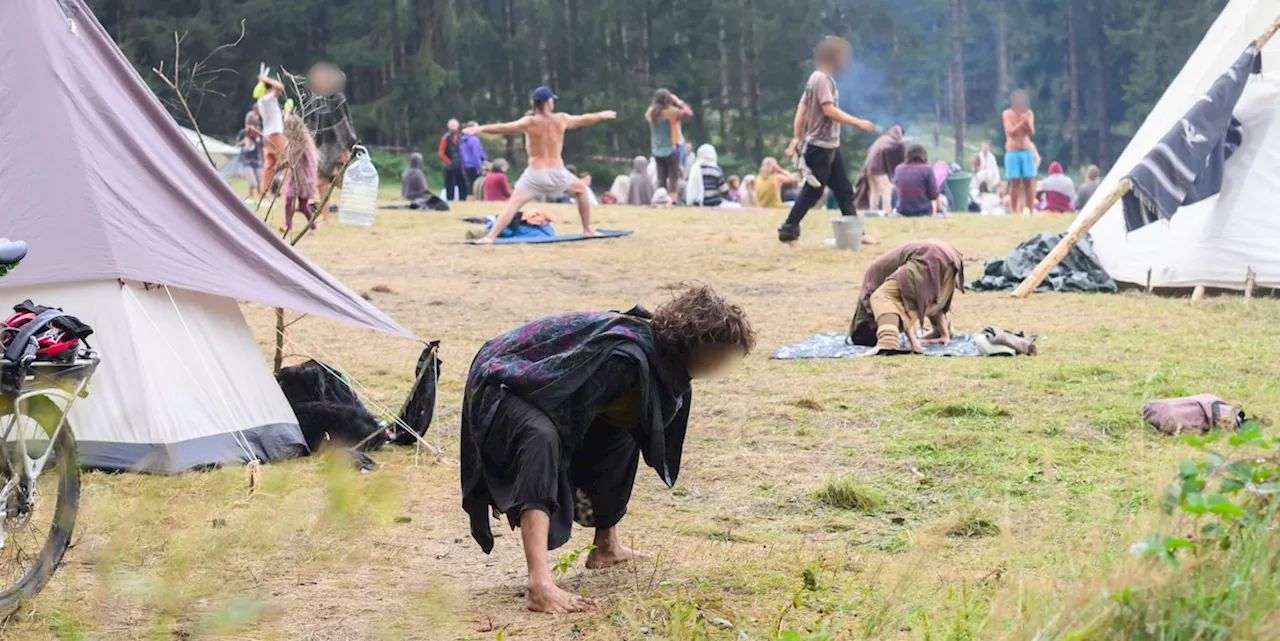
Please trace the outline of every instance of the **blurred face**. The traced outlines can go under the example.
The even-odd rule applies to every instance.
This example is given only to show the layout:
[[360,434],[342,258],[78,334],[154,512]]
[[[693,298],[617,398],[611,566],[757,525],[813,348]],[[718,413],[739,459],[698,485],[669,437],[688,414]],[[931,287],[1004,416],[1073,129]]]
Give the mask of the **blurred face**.
[[991,149],[991,146],[989,142],[984,142],[981,147],[982,152],[983,154],[990,153]]
[[725,375],[735,367],[745,358],[745,354],[741,348],[736,346],[705,346],[697,349],[690,359],[687,369],[691,378],[702,379],[719,377]]
[[448,130],[455,133],[458,131],[460,126],[458,121],[455,119],[450,119],[447,124]]
[[1024,93],[1015,93],[1011,99],[1011,105],[1015,112],[1026,112],[1029,108],[1029,97]]
[[342,74],[334,65],[323,63],[318,63],[312,67],[307,76],[307,84],[314,93],[324,96],[330,96],[342,90]]

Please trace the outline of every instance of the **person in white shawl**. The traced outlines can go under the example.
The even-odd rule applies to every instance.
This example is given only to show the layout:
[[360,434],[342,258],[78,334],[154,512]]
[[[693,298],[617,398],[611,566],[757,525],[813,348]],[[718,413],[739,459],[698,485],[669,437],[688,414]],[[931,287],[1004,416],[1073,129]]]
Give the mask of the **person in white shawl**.
[[696,206],[732,208],[742,207],[729,198],[729,188],[723,171],[718,164],[718,155],[713,145],[704,144],[697,150],[694,162],[690,165],[686,181],[684,199],[685,205]]
[[1001,182],[1001,173],[999,163],[991,149],[990,142],[983,142],[979,157],[979,165],[974,174],[975,184],[986,184],[989,192],[995,193]]

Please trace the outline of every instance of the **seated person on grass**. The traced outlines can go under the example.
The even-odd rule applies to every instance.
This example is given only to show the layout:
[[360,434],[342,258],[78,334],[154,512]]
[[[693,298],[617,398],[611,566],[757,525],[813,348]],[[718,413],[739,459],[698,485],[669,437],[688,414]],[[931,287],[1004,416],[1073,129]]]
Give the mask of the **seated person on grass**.
[[487,342],[472,363],[465,389],[461,433],[461,472],[464,510],[470,515],[472,536],[486,553],[492,551],[491,512],[505,514],[511,528],[519,527],[528,570],[527,608],[537,612],[560,613],[590,609],[592,602],[555,586],[547,553],[569,541],[574,522],[595,529],[594,547],[586,561],[589,568],[602,568],[644,556],[624,547],[616,526],[626,513],[641,456],[669,487],[677,480],[692,395],[691,380],[715,375],[738,363],[754,346],[755,335],[743,309],[724,300],[707,286],[695,285],[682,291],[652,314],[638,307],[627,313],[603,312],[567,313],[534,321]]
[[927,152],[923,145],[913,144],[907,147],[905,163],[895,169],[894,184],[897,194],[897,210],[900,215],[910,217],[932,216],[939,212],[940,193],[934,171],[929,164]]
[[[883,352],[890,353],[901,351],[899,334],[907,333],[911,352],[921,352],[925,343],[949,344],[951,338],[949,312],[955,291],[964,291],[963,257],[955,247],[941,240],[926,240],[907,243],[889,251],[871,264],[864,275],[859,303],[851,323],[849,336],[853,344],[874,347],[867,355]],[[922,328],[926,317],[932,325],[932,334],[922,339],[917,337],[916,330]]]

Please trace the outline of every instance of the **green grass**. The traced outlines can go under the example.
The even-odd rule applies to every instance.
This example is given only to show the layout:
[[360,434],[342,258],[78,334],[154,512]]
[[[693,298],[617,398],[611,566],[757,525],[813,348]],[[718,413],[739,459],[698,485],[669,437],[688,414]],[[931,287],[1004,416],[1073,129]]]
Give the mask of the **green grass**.
[[[801,248],[779,248],[774,231],[782,216],[600,208],[600,227],[635,229],[632,238],[558,246],[481,248],[458,245],[468,227],[457,218],[493,212],[481,202],[447,213],[381,212],[374,228],[326,227],[299,246],[306,255],[424,338],[442,339],[443,377],[431,441],[446,448],[442,458],[401,451],[374,454],[382,469],[365,476],[314,459],[266,466],[260,492],[248,497],[242,467],[171,476],[87,475],[74,547],[43,596],[0,625],[0,638],[448,639],[637,639],[772,639],[779,630],[838,639],[1029,639],[1050,623],[1107,621],[1089,636],[1066,626],[1044,639],[1267,638],[1262,605],[1273,592],[1274,562],[1258,552],[1252,566],[1234,553],[1193,565],[1202,574],[1175,574],[1134,564],[1128,548],[1148,532],[1158,492],[1188,448],[1141,425],[1140,405],[1157,397],[1211,391],[1263,416],[1280,416],[1280,345],[1274,331],[1280,300],[1225,297],[1202,301],[1144,296],[963,294],[954,305],[957,331],[997,324],[1042,335],[1038,357],[771,362],[769,352],[815,333],[846,329],[863,271],[882,246],[854,255],[819,246],[831,227],[820,212],[807,217]],[[521,599],[523,564],[518,535],[495,520],[496,548],[488,557],[473,543],[460,505],[457,458],[459,410],[467,365],[482,342],[533,317],[569,310],[657,306],[671,286],[690,279],[706,281],[747,310],[760,333],[760,347],[731,378],[698,382],[679,483],[673,492],[642,464],[622,535],[625,543],[658,554],[656,560],[605,571],[568,568],[561,585],[603,599],[601,611],[573,617],[530,616]],[[313,356],[340,363],[369,390],[370,403],[395,411],[411,385],[418,344],[313,317],[291,327],[290,363]],[[969,277],[1034,233],[1067,228],[1066,219],[958,216],[943,220],[870,220],[869,229],[888,246],[923,237],[948,238],[966,255]],[[1224,636],[1192,636],[1176,595],[1217,595],[1232,581],[1246,589],[1224,601],[1219,619],[1255,621]],[[245,304],[245,314],[265,353],[271,344],[272,310]],[[1140,584],[1133,616],[1097,595]],[[580,530],[553,558],[591,544],[591,532]],[[573,209],[551,206],[562,232],[576,228]],[[1142,633],[1152,621],[1178,623],[1162,636]]]

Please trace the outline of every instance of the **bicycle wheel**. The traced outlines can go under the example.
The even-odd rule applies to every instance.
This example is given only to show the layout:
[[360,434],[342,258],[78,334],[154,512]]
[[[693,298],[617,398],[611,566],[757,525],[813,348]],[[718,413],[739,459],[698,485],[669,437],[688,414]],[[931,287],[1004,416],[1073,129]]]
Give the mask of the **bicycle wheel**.
[[[23,509],[18,497],[13,495],[8,505],[0,505],[0,527],[4,528],[4,544],[0,551],[0,612],[11,611],[23,601],[37,595],[52,576],[69,547],[77,513],[80,488],[80,469],[74,436],[69,423],[63,425],[53,446],[54,450],[35,483],[35,503],[28,509]],[[27,440],[28,456],[37,457],[50,445],[47,436],[56,428],[62,412],[56,404],[45,398],[31,398],[26,404],[24,416],[18,418],[17,426]],[[6,446],[10,453],[0,459],[0,485],[12,477],[11,464],[17,457],[12,436]],[[6,425],[15,411],[11,400],[0,398],[0,425]]]

